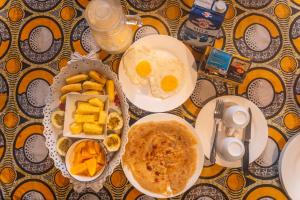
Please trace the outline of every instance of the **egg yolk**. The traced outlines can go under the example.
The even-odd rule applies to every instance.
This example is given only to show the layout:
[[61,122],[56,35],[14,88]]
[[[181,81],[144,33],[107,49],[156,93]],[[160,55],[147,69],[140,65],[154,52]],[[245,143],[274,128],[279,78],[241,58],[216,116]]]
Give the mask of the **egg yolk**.
[[167,75],[169,76],[165,76],[161,81],[161,88],[166,92],[170,92],[176,89],[178,85],[178,81],[177,78],[171,75]]
[[151,72],[151,66],[149,62],[147,61],[141,61],[141,63],[140,61],[136,67],[136,71],[138,75],[144,78],[146,78]]

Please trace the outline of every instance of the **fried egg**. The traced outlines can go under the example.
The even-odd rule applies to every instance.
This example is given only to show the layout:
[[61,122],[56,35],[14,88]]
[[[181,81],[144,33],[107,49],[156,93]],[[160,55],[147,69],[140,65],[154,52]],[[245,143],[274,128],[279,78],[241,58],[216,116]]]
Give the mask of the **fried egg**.
[[137,46],[133,48],[128,50],[124,57],[124,66],[126,73],[129,78],[134,84],[138,84],[145,85],[149,83],[149,77],[153,75],[155,70],[155,65],[156,65],[153,58],[153,52],[149,49],[143,46]]
[[171,54],[167,52],[163,51],[156,51],[154,56],[156,60],[157,68],[156,72],[151,76],[150,77],[150,86],[152,95],[155,97],[164,99],[169,97],[177,93],[180,89],[182,85],[182,79],[184,76],[184,71],[183,64],[181,61]]

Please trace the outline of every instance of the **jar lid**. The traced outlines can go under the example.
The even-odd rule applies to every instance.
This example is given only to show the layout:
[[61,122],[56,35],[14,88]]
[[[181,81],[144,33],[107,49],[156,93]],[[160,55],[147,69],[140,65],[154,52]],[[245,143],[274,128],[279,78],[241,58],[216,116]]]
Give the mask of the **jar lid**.
[[224,1],[217,1],[214,3],[213,10],[215,10],[216,12],[223,13],[225,12],[227,7]]
[[103,0],[92,0],[87,6],[84,14],[87,21],[90,26],[90,28],[99,31],[104,31],[112,28],[117,24],[118,24],[121,18],[121,12],[114,7],[109,1]]

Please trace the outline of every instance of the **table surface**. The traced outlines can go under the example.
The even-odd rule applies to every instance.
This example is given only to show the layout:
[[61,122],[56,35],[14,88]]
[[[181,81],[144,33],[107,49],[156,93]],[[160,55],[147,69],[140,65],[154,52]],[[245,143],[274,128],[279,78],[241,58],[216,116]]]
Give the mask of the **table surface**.
[[[0,128],[0,178],[1,184],[0,199],[144,199],[150,199],[134,189],[124,176],[121,167],[117,167],[111,177],[107,178],[104,188],[97,193],[88,189],[81,193],[74,192],[68,180],[54,167],[44,143],[42,120],[43,114],[44,99],[53,78],[68,61],[73,50],[85,54],[91,50],[94,44],[91,40],[90,31],[86,22],[83,18],[83,11],[89,0],[13,0],[0,0],[0,119],[1,123]],[[269,129],[269,137],[266,149],[261,157],[250,165],[250,176],[245,178],[239,169],[227,169],[217,165],[212,165],[206,160],[204,169],[197,183],[184,194],[174,199],[210,199],[214,200],[229,199],[255,199],[268,198],[282,200],[288,199],[280,184],[278,176],[278,158],[287,140],[298,132],[300,128],[299,110],[300,100],[300,78],[298,69],[300,46],[300,0],[283,1],[259,0],[236,0],[228,2],[229,8],[222,30],[223,36],[215,42],[216,47],[251,58],[254,63],[244,82],[237,88],[230,87],[219,81],[214,81],[207,77],[199,76],[194,93],[182,106],[170,112],[180,116],[193,124],[198,113],[207,101],[215,97],[229,94],[244,96],[256,104],[263,112],[268,121]],[[129,0],[121,2],[128,13],[141,15],[144,24],[143,28],[135,29],[135,40],[149,34],[164,34],[178,37],[192,4],[193,0],[150,0],[144,1]],[[109,55],[101,50],[98,55],[105,63],[110,64],[113,70],[117,71],[121,55]],[[141,110],[130,104],[130,110],[132,122],[150,113]],[[197,50],[191,49],[197,60],[199,57]]]

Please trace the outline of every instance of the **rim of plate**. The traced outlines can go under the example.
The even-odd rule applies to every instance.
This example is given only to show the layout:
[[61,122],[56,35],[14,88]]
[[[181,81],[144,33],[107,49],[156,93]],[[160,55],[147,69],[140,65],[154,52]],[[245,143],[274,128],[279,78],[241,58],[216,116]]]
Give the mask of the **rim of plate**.
[[[173,37],[165,35],[150,35],[140,39],[133,43],[123,55],[118,69],[119,79],[123,91],[128,100],[140,109],[151,112],[164,112],[169,111],[178,107],[182,105],[192,94],[196,86],[197,80],[197,67],[195,59],[193,55],[189,49],[185,46],[183,42]],[[157,98],[152,96],[150,90],[150,86],[144,86],[134,85],[126,74],[125,69],[123,63],[124,56],[129,50],[133,48],[138,45],[146,46],[151,49],[164,50],[178,58],[184,65],[185,75],[184,79],[184,83],[180,89],[177,93],[165,99]]]
[[[283,188],[291,199],[293,199],[293,198],[289,192],[288,191],[287,187],[285,186],[286,182],[283,177],[283,163],[286,157],[286,153],[289,149],[290,147],[291,149],[291,144],[293,144],[296,140],[296,139],[300,138],[300,132],[298,133],[288,140],[283,149],[280,156],[279,161],[279,175],[280,181],[283,187]],[[300,153],[300,150],[299,151]]]
[[[201,119],[204,112],[208,113],[207,109],[213,106],[213,110],[211,112],[212,117],[209,123],[213,120],[213,115],[214,105],[211,105],[218,99],[226,100],[228,102],[239,102],[240,105],[250,107],[252,111],[254,117],[264,119],[259,126],[260,131],[254,130],[256,132],[263,132],[260,134],[256,134],[257,136],[261,135],[260,142],[260,149],[255,148],[256,154],[251,153],[253,150],[250,153],[249,163],[251,163],[257,159],[263,152],[267,144],[268,138],[268,128],[267,121],[264,116],[262,112],[254,103],[243,97],[239,96],[229,95],[224,96],[220,96],[208,102],[201,110],[198,115],[196,119],[195,125],[195,129],[198,134],[202,138],[204,149],[204,153],[209,159],[209,155],[211,147],[211,142],[207,142],[212,139],[206,139],[212,135],[210,130],[208,134],[203,132],[208,132],[208,130],[203,131],[203,122],[199,119]],[[235,168],[242,166],[242,160],[239,160],[231,162],[224,159],[217,152],[216,159],[216,164],[224,167]],[[250,143],[250,149],[255,149],[252,147],[254,139],[253,135]],[[252,120],[252,132],[253,130],[253,122]],[[206,148],[204,147],[209,146]]]
[[[188,127],[191,132],[194,133],[198,141],[198,157],[197,166],[195,171],[193,175],[189,178],[188,182],[183,190],[177,194],[165,195],[160,194],[151,192],[145,189],[134,179],[133,175],[126,165],[123,163],[123,159],[122,158],[125,153],[125,150],[123,153],[121,157],[121,164],[125,175],[129,181],[138,191],[142,192],[142,193],[155,198],[169,198],[177,196],[185,192],[193,186],[196,182],[200,176],[201,173],[204,165],[204,154],[201,141],[199,136],[191,124],[190,125],[187,121],[180,117],[172,114],[166,113],[154,113],[156,114],[151,114],[144,117],[135,122],[131,127],[137,124],[153,121],[164,121],[175,120],[182,124],[183,124]],[[128,133],[130,130],[129,128]]]

